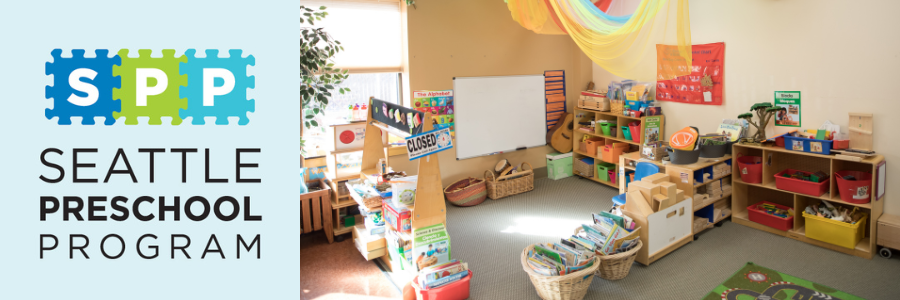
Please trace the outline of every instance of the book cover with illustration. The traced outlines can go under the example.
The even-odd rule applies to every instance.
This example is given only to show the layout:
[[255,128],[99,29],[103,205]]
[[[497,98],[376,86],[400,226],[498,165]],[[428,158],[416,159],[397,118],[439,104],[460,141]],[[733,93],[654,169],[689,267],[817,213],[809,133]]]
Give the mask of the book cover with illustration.
[[445,90],[431,91],[424,90],[413,92],[413,108],[419,111],[432,113],[432,123],[435,129],[450,128],[451,135],[455,137],[455,121],[453,99],[453,90]]
[[719,125],[719,127],[716,133],[723,135],[727,138],[728,141],[735,142],[740,138],[742,127],[737,125],[725,124],[724,123]]
[[450,261],[450,238],[443,224],[438,224],[413,230],[413,234],[412,257],[417,270],[436,265],[446,263]]

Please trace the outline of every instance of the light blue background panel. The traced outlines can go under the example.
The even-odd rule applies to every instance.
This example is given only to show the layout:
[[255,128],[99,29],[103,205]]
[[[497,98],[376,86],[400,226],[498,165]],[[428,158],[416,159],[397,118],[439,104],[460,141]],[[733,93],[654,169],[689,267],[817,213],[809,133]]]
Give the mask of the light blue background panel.
[[[0,72],[4,116],[0,120],[0,194],[0,299],[298,299],[301,288],[299,282],[299,127],[299,3],[295,1],[216,1],[6,1],[0,11],[0,51],[4,60]],[[256,64],[246,70],[256,78],[255,88],[247,90],[247,99],[255,99],[255,112],[248,114],[249,124],[239,127],[237,116],[229,119],[231,125],[215,125],[215,118],[206,118],[206,125],[191,125],[189,121],[173,127],[165,117],[162,125],[149,126],[145,117],[138,120],[141,125],[127,126],[122,118],[114,126],[105,126],[99,117],[95,125],[81,125],[80,118],[73,118],[73,125],[63,126],[44,117],[45,108],[52,107],[53,100],[44,98],[46,85],[53,85],[53,78],[44,74],[45,62],[52,61],[51,50],[62,47],[64,56],[71,56],[71,49],[86,49],[89,57],[95,49],[109,49],[112,55],[120,49],[153,49],[154,56],[161,56],[162,49],[176,49],[176,57],[188,49],[219,49],[222,57],[231,49],[242,49],[244,55],[254,55]],[[164,221],[141,222],[132,216],[124,222],[62,221],[62,213],[52,214],[45,223],[39,220],[39,196],[54,196],[126,196],[130,203],[140,196],[165,197],[168,204],[179,195],[183,204],[188,197],[200,195],[213,201],[220,196],[252,197],[251,212],[264,218],[261,222],[223,221],[211,217],[198,223],[185,218],[175,223],[170,212]],[[155,154],[155,183],[149,183],[148,154],[136,152],[138,148],[199,148],[199,152],[188,155],[187,183],[181,183],[181,157],[177,152]],[[108,183],[101,183],[118,147],[124,149],[139,183],[132,183],[129,175],[113,175]],[[241,155],[246,163],[259,163],[259,169],[245,169],[241,176],[263,179],[261,183],[235,183],[235,148],[261,148],[262,153]],[[78,155],[81,163],[96,163],[96,168],[79,170],[79,177],[98,178],[100,183],[72,183],[72,148],[99,148],[99,152]],[[102,237],[113,233],[121,235],[126,241],[124,256],[114,261],[103,257],[99,248]],[[41,164],[40,153],[50,147],[62,149],[66,154],[47,157],[67,169],[64,181],[55,184],[45,183],[38,176],[56,177],[58,172]],[[150,260],[140,258],[136,251],[137,238],[148,233],[160,237],[152,244],[159,245],[160,257]],[[236,260],[236,233],[250,239],[260,233],[262,259],[255,259],[255,253],[244,253]],[[84,234],[90,238],[88,261],[75,252],[75,259],[69,259],[68,234]],[[185,259],[180,252],[170,259],[170,234],[188,234],[193,242],[187,251],[193,259]],[[56,234],[61,245],[39,259],[39,234]],[[216,235],[227,259],[214,254],[200,258],[211,233]],[[211,177],[228,178],[230,183],[204,183],[204,148],[210,148]],[[118,241],[108,240],[107,249],[119,249]],[[143,210],[157,210],[157,204],[143,204]]]

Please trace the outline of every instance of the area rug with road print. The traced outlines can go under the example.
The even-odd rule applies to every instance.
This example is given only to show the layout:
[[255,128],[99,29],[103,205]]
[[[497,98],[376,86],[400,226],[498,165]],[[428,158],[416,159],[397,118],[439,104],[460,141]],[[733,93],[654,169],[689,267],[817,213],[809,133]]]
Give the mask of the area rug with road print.
[[862,298],[819,284],[785,274],[749,262],[730,278],[710,292],[703,300],[750,300],[754,299],[763,300],[769,300],[773,299],[782,300],[796,299],[825,300],[862,300]]

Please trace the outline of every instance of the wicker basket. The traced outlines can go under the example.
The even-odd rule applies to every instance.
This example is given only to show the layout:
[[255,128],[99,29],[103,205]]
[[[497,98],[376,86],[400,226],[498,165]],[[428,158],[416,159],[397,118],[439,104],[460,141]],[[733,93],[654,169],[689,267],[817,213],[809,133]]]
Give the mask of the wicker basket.
[[478,179],[469,177],[458,181],[446,187],[444,191],[447,201],[456,206],[472,206],[480,204],[486,199],[487,193],[485,182],[483,179]]
[[573,169],[577,174],[581,174],[581,176],[588,177],[593,177],[594,165],[592,164],[588,164],[584,162],[579,159],[575,159],[573,162]]
[[522,164],[523,168],[517,173],[496,177],[491,170],[485,171],[485,179],[487,188],[488,198],[495,200],[508,196],[522,193],[534,190],[534,177],[533,168],[529,163],[525,162]]
[[[642,241],[638,240],[638,243],[635,247],[628,251],[611,255],[601,255],[597,252],[597,256],[600,262],[600,266],[594,275],[607,280],[619,280],[624,278],[628,275],[632,265],[635,260],[638,253],[642,246]],[[581,228],[576,228],[575,233],[577,236],[583,229]],[[641,230],[638,228],[634,230]]]
[[611,113],[620,115],[623,114],[624,108],[624,104],[625,104],[623,100],[616,100],[612,99],[610,100],[611,108]]
[[569,274],[558,276],[545,276],[537,273],[527,264],[527,254],[534,246],[530,245],[523,250],[521,257],[521,263],[523,268],[528,275],[538,294],[543,300],[568,300],[583,299],[593,279],[592,274],[599,268],[600,264],[596,257],[592,266],[582,270]]

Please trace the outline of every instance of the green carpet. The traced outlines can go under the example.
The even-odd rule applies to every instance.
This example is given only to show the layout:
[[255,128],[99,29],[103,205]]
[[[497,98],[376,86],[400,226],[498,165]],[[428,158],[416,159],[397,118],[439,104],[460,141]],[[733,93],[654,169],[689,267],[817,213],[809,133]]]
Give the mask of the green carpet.
[[864,299],[823,285],[785,274],[748,262],[745,266],[736,272],[733,276],[717,287],[706,296],[703,300],[726,300],[773,299],[781,300],[796,299],[820,299],[845,300]]

